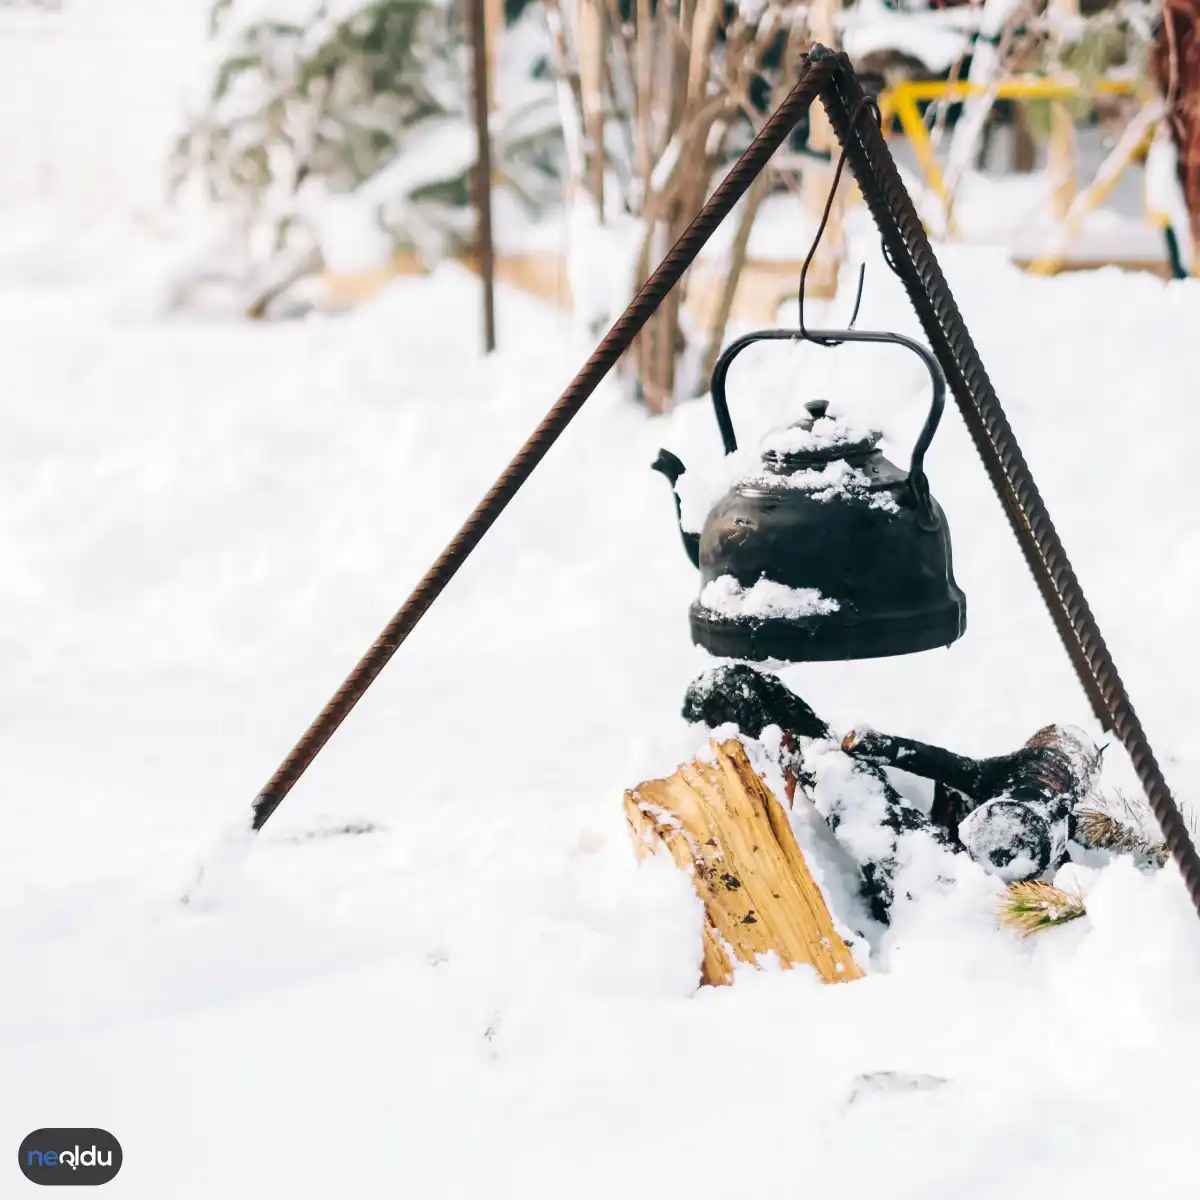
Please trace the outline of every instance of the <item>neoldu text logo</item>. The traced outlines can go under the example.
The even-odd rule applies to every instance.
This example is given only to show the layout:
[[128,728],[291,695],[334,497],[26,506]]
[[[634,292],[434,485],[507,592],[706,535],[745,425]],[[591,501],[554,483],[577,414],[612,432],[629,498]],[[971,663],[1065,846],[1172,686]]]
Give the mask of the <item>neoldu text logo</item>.
[[34,1131],[22,1141],[18,1154],[20,1169],[26,1178],[39,1185],[58,1186],[92,1186],[107,1183],[119,1172],[123,1155],[119,1141],[105,1130],[93,1128],[47,1128]]

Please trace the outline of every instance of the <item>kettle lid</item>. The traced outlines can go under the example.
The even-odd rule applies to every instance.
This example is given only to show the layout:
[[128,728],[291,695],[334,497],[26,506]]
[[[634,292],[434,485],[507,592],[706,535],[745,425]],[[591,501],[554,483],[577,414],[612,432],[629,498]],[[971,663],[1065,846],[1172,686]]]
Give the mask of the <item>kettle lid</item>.
[[880,432],[853,426],[842,418],[827,416],[828,400],[813,400],[805,405],[808,416],[792,425],[767,434],[760,444],[765,464],[774,471],[783,472],[826,464],[834,461],[860,458],[874,450],[882,436]]

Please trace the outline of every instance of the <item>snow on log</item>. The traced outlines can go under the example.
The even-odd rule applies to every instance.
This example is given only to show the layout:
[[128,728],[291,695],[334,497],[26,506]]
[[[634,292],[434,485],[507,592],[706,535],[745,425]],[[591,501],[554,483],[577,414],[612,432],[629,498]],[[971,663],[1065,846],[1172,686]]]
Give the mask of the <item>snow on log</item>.
[[705,907],[701,984],[716,985],[730,983],[735,961],[753,963],[763,954],[773,950],[785,967],[810,964],[825,983],[860,979],[864,974],[834,926],[833,919],[801,853],[784,808],[751,765],[741,742],[732,739],[712,744],[712,761],[695,760],[680,766],[670,778],[647,781],[625,792],[625,810],[640,858],[666,849],[681,868],[689,871]]

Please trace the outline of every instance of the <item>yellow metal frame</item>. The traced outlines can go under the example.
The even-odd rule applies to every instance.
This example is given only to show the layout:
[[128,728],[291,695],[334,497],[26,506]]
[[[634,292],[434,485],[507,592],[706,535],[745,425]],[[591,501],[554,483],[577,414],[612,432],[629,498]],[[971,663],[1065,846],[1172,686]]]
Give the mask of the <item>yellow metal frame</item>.
[[[1129,80],[1102,79],[1087,88],[1075,77],[1050,78],[1034,76],[1019,76],[1004,80],[992,86],[961,81],[925,80],[903,82],[882,92],[878,101],[885,131],[889,128],[893,118],[897,119],[912,148],[928,188],[947,206],[949,202],[944,176],[918,105],[923,101],[938,99],[957,101],[990,93],[999,100],[1064,100],[1081,94],[1140,95],[1148,102],[1153,96],[1146,86]],[[1084,206],[1073,215],[1072,225],[1080,224],[1085,215],[1102,204],[1126,169],[1148,148],[1156,126],[1152,124],[1109,179],[1088,189]],[[1051,254],[1039,259],[1029,268],[1038,273],[1052,273],[1062,265],[1064,254]],[[956,237],[956,230],[951,225],[949,233]],[[1155,214],[1147,214],[1149,220],[1155,221]]]
[[[1119,179],[1133,162],[1148,151],[1161,116],[1147,112],[1144,128],[1135,140],[1131,138],[1110,173],[1105,177],[1098,176],[1071,206],[1064,223],[1064,237],[1059,250],[1042,255],[1029,265],[1028,269],[1032,274],[1045,275],[1054,274],[1061,266],[1066,256],[1066,246],[1081,232],[1088,214],[1100,207],[1111,193]],[[1144,194],[1143,199],[1143,216],[1148,222],[1162,229],[1164,223],[1161,217],[1150,210]]]
[[918,105],[920,101],[939,99],[958,101],[991,92],[997,100],[1065,99],[1081,94],[1138,94],[1145,91],[1132,81],[1103,79],[1087,89],[1076,78],[1068,77],[1055,79],[1031,76],[1010,78],[991,87],[962,81],[953,82],[936,80],[906,81],[884,91],[878,99],[885,130],[895,116],[909,141],[930,189],[944,202],[948,201],[943,174]]

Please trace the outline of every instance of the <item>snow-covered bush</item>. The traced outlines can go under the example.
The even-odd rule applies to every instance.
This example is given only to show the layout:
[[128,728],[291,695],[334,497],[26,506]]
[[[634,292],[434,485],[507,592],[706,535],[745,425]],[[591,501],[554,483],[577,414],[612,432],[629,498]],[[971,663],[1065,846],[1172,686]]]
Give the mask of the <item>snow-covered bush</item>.
[[[212,54],[197,115],[178,139],[173,162],[173,187],[198,184],[229,221],[248,272],[264,280],[293,278],[323,263],[352,271],[382,264],[395,250],[410,250],[426,261],[461,250],[472,239],[471,180],[477,145],[470,119],[470,63],[461,10],[455,0],[216,0],[211,15]],[[508,88],[492,131],[496,184],[508,188],[529,208],[538,209],[556,194],[557,131],[551,81],[537,78],[540,46],[530,39],[523,18],[505,39],[505,67],[526,79],[518,97]]]

